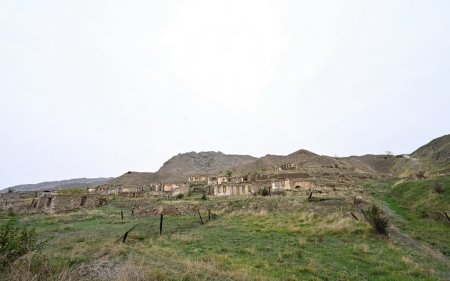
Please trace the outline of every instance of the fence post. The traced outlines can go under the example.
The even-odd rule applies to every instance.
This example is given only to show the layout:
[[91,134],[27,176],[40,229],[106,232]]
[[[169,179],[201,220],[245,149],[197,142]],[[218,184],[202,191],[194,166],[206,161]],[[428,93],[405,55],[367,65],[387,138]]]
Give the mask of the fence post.
[[160,237],[162,235],[163,225],[163,215],[164,217],[163,213],[161,213],[160,218]]
[[200,210],[198,210],[198,212],[202,226],[204,223],[202,217],[200,213]]
[[450,223],[450,218],[446,212],[444,212],[444,213]]
[[123,210],[121,210],[121,220],[125,219],[124,218],[123,214]]

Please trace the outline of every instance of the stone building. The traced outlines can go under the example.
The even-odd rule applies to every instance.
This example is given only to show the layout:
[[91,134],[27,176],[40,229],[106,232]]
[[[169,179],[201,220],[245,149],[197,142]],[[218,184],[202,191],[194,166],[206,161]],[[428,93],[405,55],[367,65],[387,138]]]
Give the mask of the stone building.
[[206,181],[208,180],[208,177],[206,176],[190,176],[188,179],[189,182],[193,182]]
[[276,179],[272,180],[271,185],[272,190],[283,189],[283,190],[287,189],[291,189],[292,188],[292,184],[290,179],[286,178],[287,179]]
[[214,195],[216,196],[245,195],[249,195],[253,193],[251,192],[254,192],[252,188],[252,184],[248,183],[244,183],[246,184],[228,184],[218,185],[214,187]]
[[39,193],[37,198],[35,198],[31,204],[31,209],[35,209],[49,213],[58,213],[63,212],[72,211],[84,208],[91,208],[95,207],[99,205],[99,201],[100,195],[96,194],[68,194],[60,193],[57,191],[45,191]]
[[289,164],[284,164],[279,167],[279,170],[292,170],[297,168],[297,165],[292,163],[287,163]]

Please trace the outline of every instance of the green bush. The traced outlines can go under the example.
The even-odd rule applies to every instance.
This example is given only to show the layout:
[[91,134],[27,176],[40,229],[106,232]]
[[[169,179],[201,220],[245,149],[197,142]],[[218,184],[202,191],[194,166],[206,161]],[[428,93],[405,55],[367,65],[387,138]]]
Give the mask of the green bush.
[[437,193],[443,193],[444,191],[444,185],[438,182],[435,182],[433,185],[433,190]]
[[183,199],[184,198],[184,194],[180,193],[176,195],[176,199]]
[[269,194],[269,189],[265,187],[261,190],[261,195],[264,196],[268,196]]
[[387,235],[388,221],[388,219],[383,216],[382,212],[376,205],[372,205],[371,209],[367,210],[367,217],[369,221],[369,222],[378,233],[385,235]]
[[204,193],[201,198],[203,200],[207,200],[208,199],[206,193]]
[[27,228],[26,226],[20,225],[18,219],[14,217],[10,217],[4,222],[0,226],[0,269],[24,255],[38,248],[37,238],[37,234],[33,228]]

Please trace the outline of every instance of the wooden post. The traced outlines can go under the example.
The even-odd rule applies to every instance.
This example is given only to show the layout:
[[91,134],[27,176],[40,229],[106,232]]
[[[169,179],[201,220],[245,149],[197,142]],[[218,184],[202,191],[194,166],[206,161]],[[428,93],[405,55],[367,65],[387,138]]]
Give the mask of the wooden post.
[[121,210],[121,220],[123,220],[124,219],[123,214],[123,210]]
[[163,213],[161,213],[160,218],[160,237],[162,235],[163,225],[163,215],[164,217]]
[[313,193],[314,192],[310,192],[310,194],[308,198],[308,200],[311,200]]
[[358,221],[358,219],[355,214],[354,215],[351,211],[350,213],[353,217],[354,219]]
[[209,213],[209,220],[211,216],[212,218],[217,217],[217,215],[213,213],[212,212],[208,207],[206,207]]
[[133,210],[132,208],[131,213],[134,218],[134,209]]
[[130,232],[138,226],[140,224],[137,224],[134,226],[126,232],[125,233],[122,239],[122,243],[126,243],[125,242],[129,233]]
[[448,214],[445,212],[444,213],[450,223],[450,218]]
[[269,186],[269,197],[271,197],[271,186]]
[[204,224],[202,217],[200,213],[200,210],[198,210],[199,217],[202,225]]
[[369,218],[367,216],[364,211],[365,210],[361,210],[362,213],[367,221],[370,222]]

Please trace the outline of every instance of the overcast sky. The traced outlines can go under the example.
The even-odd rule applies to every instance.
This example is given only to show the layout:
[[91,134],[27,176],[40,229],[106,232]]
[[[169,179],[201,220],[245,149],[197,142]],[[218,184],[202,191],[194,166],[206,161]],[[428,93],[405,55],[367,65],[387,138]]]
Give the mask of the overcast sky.
[[19,184],[82,177],[118,176],[127,171],[156,171],[167,159],[178,153],[192,151],[220,151],[227,153],[260,156],[267,154],[287,154],[302,148],[321,154],[343,156],[392,151],[397,154],[410,152],[434,138],[450,132],[450,1],[260,1],[111,1],[10,1],[0,0],[0,188]]

